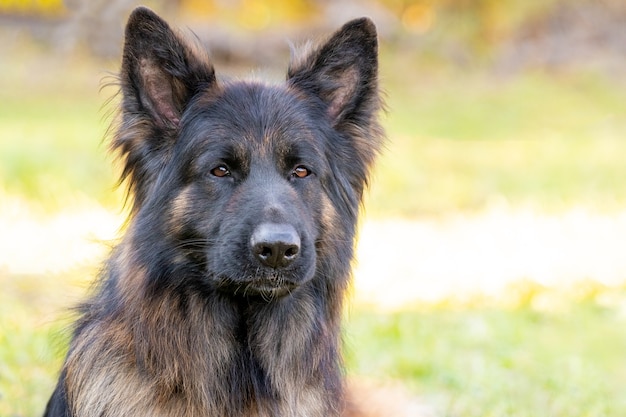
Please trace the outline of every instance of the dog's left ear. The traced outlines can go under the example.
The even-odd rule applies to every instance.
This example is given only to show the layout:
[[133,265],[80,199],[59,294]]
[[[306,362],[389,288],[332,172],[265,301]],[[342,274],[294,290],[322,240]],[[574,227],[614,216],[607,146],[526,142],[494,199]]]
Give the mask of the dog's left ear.
[[334,127],[339,128],[345,122],[363,125],[363,118],[376,117],[374,114],[380,107],[377,79],[378,67],[378,51],[377,32],[374,24],[368,17],[349,21],[325,43],[304,57],[292,63],[288,71],[288,81],[290,85],[320,98],[326,106],[327,113]]
[[[341,135],[330,138],[328,151],[333,153],[339,157],[330,159],[338,164],[332,170],[335,177],[333,185],[344,189],[336,194],[350,200],[360,200],[368,180],[370,169],[375,158],[381,149],[385,134],[379,123],[379,112],[383,106],[378,87],[378,46],[376,28],[372,21],[366,18],[360,18],[347,23],[318,48],[310,52],[302,59],[293,61],[288,72],[288,85],[318,101],[326,113],[330,123]],[[349,201],[344,205],[348,208],[356,206]]]

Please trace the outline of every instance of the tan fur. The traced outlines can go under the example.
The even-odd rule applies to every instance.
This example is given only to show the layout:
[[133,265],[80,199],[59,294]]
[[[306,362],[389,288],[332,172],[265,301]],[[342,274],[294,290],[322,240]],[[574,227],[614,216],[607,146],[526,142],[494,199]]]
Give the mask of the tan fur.
[[[74,414],[83,417],[122,416],[218,416],[229,417],[221,407],[227,399],[206,397],[208,392],[222,392],[211,384],[225,384],[228,370],[232,363],[233,346],[236,342],[232,337],[232,329],[236,323],[224,324],[224,317],[217,318],[207,313],[202,300],[195,298],[191,301],[196,304],[188,309],[194,315],[181,315],[177,309],[178,300],[174,297],[159,298],[153,303],[132,303],[131,299],[140,295],[145,275],[141,268],[128,268],[131,279],[123,284],[129,301],[127,313],[114,321],[90,325],[73,344],[66,364],[68,385],[67,392],[74,393],[68,399]],[[315,326],[311,323],[315,318],[305,305],[314,301],[302,299],[298,313],[286,323],[278,323],[259,329],[257,342],[258,352],[270,351],[273,355],[261,358],[274,380],[279,382],[278,390],[285,395],[280,407],[281,415],[293,417],[325,417],[322,398],[326,394],[317,387],[302,385],[311,375],[294,373],[294,369],[298,369],[299,355],[308,336],[301,331]],[[269,409],[247,410],[245,416],[273,417]],[[147,369],[137,369],[137,356],[141,356],[148,364]],[[279,352],[272,348],[280,338],[283,348]],[[103,367],[101,357],[107,358]],[[143,326],[132,326],[138,322]]]

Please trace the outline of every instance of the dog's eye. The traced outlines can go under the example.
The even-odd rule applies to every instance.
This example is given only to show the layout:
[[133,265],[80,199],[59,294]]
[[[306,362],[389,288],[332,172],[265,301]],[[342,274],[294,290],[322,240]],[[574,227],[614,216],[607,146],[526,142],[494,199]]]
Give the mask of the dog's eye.
[[308,177],[311,173],[309,169],[304,166],[299,165],[301,166],[298,166],[293,170],[292,175],[293,177],[302,178]]
[[226,166],[222,165],[221,165],[214,168],[210,171],[213,176],[221,178],[226,177],[231,175],[230,171]]

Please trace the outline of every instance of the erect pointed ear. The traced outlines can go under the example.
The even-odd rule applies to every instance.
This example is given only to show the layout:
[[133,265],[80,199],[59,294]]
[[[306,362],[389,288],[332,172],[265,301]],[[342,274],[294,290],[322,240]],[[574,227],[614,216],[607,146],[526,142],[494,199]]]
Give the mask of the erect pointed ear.
[[327,113],[336,128],[344,121],[359,122],[362,117],[369,117],[378,110],[380,104],[377,81],[378,65],[378,46],[376,29],[374,24],[368,17],[349,21],[326,42],[300,59],[292,62],[288,71],[288,81],[290,85],[320,98],[326,105]]
[[330,184],[341,189],[331,195],[343,196],[341,201],[336,201],[337,206],[344,203],[346,210],[356,217],[354,201],[359,201],[367,184],[371,166],[382,146],[384,139],[384,132],[379,122],[379,112],[383,106],[378,87],[378,46],[376,30],[372,21],[366,18],[361,18],[347,23],[319,47],[306,54],[303,59],[292,62],[288,72],[288,85],[311,98],[323,107],[333,128],[342,135],[330,137],[328,152],[333,152],[334,157],[329,159],[334,177]]
[[215,73],[207,58],[173,32],[167,23],[149,9],[140,6],[134,10],[130,16],[126,28],[121,77],[124,100],[123,113],[131,113],[133,117],[144,116],[158,128],[172,129],[178,126],[182,112],[189,101],[196,93],[215,83]]
[[117,151],[122,160],[123,168],[120,182],[128,180],[129,197],[133,197],[133,210],[137,210],[143,203],[163,166],[167,164],[171,155],[169,150],[178,137],[181,117],[185,109],[196,94],[216,88],[217,84],[214,70],[205,54],[187,42],[170,28],[168,24],[148,8],[140,7],[132,12],[127,23],[120,78],[123,100],[121,106],[121,119],[111,145],[112,150]]

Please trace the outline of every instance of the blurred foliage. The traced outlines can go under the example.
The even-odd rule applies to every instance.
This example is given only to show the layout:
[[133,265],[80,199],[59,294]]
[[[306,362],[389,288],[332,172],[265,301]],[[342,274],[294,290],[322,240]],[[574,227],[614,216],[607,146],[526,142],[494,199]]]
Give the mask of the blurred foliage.
[[319,12],[319,2],[303,0],[243,0],[231,2],[227,1],[187,0],[181,0],[179,12],[184,20],[201,20],[217,16],[222,20],[228,21],[245,30],[259,30],[266,29],[270,26],[286,22],[301,23],[311,19],[312,15]]
[[56,17],[64,15],[67,11],[66,7],[63,0],[0,0],[0,15],[4,14],[7,15],[11,14],[20,16],[37,15],[44,17]]
[[424,33],[434,29],[439,25],[445,25],[447,29],[456,30],[467,36],[489,42],[493,42],[509,34],[524,21],[537,15],[549,11],[558,0],[532,1],[508,0],[383,0],[382,2],[400,18],[405,29],[418,33]]
[[[468,34],[482,37],[487,40],[494,40],[504,34],[508,33],[523,21],[528,18],[549,10],[558,0],[533,1],[513,0],[380,0],[372,3],[376,3],[383,7],[401,21],[404,28],[415,33],[424,33],[433,29],[438,25],[453,21],[462,24],[457,28]],[[249,0],[231,1],[209,0],[179,0],[180,9],[185,16],[192,16],[200,18],[209,18],[217,16],[221,19],[231,20],[247,29],[261,29],[273,23],[310,20],[312,16],[319,15],[320,11],[329,2],[318,0]],[[358,2],[338,1],[342,3],[356,5]]]
[[[404,46],[404,53],[429,54],[459,65],[486,63],[506,66],[517,59],[533,60],[524,49],[541,37],[551,40],[547,44],[530,46],[548,49],[540,53],[544,61],[563,54],[588,55],[586,51],[598,49],[621,52],[626,30],[621,23],[626,17],[626,3],[620,0],[546,0],[542,1],[504,0],[376,0],[362,2],[354,0],[232,0],[145,0],[145,4],[155,9],[175,23],[184,22],[195,30],[203,41],[219,38],[219,44],[227,43],[230,49],[244,47],[233,39],[244,34],[253,40],[258,32],[265,31],[264,38],[270,37],[269,32],[311,33],[313,28],[324,32],[339,24],[338,20],[367,14],[377,22],[386,41]],[[10,23],[10,16],[39,18],[41,22],[49,18],[63,16],[57,25],[40,38],[62,49],[82,42],[94,53],[109,57],[119,55],[123,22],[130,10],[138,4],[135,0],[95,0],[91,1],[69,0],[0,0],[0,16]],[[42,27],[32,27],[33,32],[40,32]],[[257,48],[256,53],[262,55],[263,51]]]

